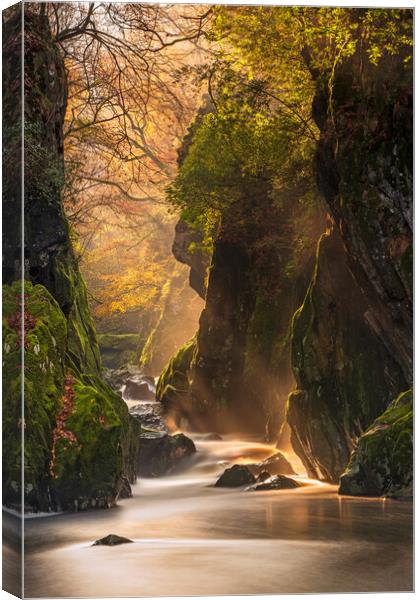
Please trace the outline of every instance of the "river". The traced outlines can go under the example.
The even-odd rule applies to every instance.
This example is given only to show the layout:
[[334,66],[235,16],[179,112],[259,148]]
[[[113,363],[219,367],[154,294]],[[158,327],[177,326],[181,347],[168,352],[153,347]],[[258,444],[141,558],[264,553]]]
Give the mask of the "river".
[[[403,591],[412,590],[412,503],[391,500],[338,497],[335,486],[307,480],[308,486],[293,490],[255,492],[214,488],[213,483],[225,467],[223,463],[249,462],[269,456],[275,449],[257,442],[236,440],[232,437],[219,441],[207,441],[201,436],[194,436],[198,452],[185,471],[175,475],[152,479],[141,479],[133,488],[133,498],[122,500],[115,509],[29,518],[25,519],[25,591],[27,597],[72,597],[147,596],[332,592]],[[101,546],[92,547],[92,542],[110,533],[128,537],[135,543],[111,547]]]

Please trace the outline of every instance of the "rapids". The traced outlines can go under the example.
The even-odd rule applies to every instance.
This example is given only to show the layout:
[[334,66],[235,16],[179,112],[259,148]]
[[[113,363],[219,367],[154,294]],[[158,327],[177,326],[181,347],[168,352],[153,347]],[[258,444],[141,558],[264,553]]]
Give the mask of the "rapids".
[[[387,500],[338,497],[334,486],[308,480],[309,485],[296,490],[250,492],[212,487],[217,477],[228,464],[259,461],[273,453],[275,448],[250,440],[242,440],[229,437],[219,441],[207,441],[204,436],[194,435],[197,453],[182,472],[166,477],[139,480],[133,488],[133,497],[119,502],[115,509],[25,519],[25,594],[30,597],[86,597],[196,595],[371,591],[403,591],[412,589],[412,503]],[[136,543],[112,547],[92,547],[93,541],[110,533],[128,537]],[[295,469],[302,467],[289,455]]]

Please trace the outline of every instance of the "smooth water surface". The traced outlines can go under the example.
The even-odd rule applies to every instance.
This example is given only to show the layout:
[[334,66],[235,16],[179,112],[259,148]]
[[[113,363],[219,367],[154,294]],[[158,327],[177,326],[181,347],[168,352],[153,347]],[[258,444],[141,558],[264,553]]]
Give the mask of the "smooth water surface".
[[[195,437],[198,452],[185,472],[162,478],[141,480],[133,488],[133,498],[121,501],[116,509],[26,519],[25,593],[28,597],[196,595],[371,591],[407,591],[412,589],[412,503],[389,500],[338,497],[334,486],[306,480],[310,485],[297,490],[256,492],[212,487],[218,476],[228,464],[261,460],[275,452],[271,446],[234,440],[208,441]],[[128,537],[136,543],[110,547],[92,547],[92,542],[110,533]]]

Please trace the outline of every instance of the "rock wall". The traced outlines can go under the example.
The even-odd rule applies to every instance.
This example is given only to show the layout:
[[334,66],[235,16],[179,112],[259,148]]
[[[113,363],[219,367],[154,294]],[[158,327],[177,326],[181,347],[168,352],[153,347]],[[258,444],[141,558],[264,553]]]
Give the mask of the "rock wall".
[[369,306],[366,298],[353,277],[341,238],[336,229],[330,229],[321,238],[318,245],[316,268],[304,302],[293,318],[292,329],[292,365],[298,388],[289,395],[287,417],[292,432],[291,439],[293,447],[304,463],[310,475],[336,482],[344,470],[361,434],[366,430],[378,415],[382,413],[405,385],[402,368],[368,325],[364,318]]
[[400,425],[392,422],[398,407],[390,402],[412,385],[412,65],[403,53],[383,56],[376,66],[369,61],[361,46],[352,58],[346,60],[336,68],[332,97],[320,73],[314,73],[317,89],[313,104],[313,115],[320,129],[315,168],[319,186],[335,224],[335,233],[330,232],[321,238],[316,269],[304,303],[294,317],[292,362],[298,389],[290,395],[288,413],[294,447],[311,475],[337,481],[353,450],[352,457],[340,488],[343,493],[391,494],[400,488],[409,489],[412,465],[408,442],[412,428],[411,413],[403,403],[404,423],[401,441],[403,461],[399,467],[390,456],[390,443],[399,441]]
[[166,284],[163,290],[164,299],[161,313],[157,323],[150,334],[142,350],[140,358],[140,368],[147,374],[154,377],[159,375],[169,360],[183,343],[194,335],[198,326],[198,321],[203,305],[203,301],[192,288],[191,277],[189,286],[187,274],[188,269],[182,265],[176,265],[174,274]]
[[184,374],[183,382],[190,381],[188,394],[182,389],[182,407],[177,405],[176,385],[170,378],[171,369],[165,371],[158,386],[158,396],[167,408],[188,418],[189,424],[197,430],[227,432],[237,431],[258,433],[270,441],[276,440],[284,420],[284,405],[292,380],[289,357],[289,329],[291,317],[302,299],[312,266],[310,256],[300,267],[299,276],[287,279],[285,272],[293,250],[287,225],[292,203],[274,203],[270,185],[258,180],[254,187],[250,186],[239,201],[231,206],[225,213],[214,241],[212,260],[209,271],[205,308],[201,315],[192,361]]
[[[25,311],[22,317],[21,283],[14,270],[6,268],[4,295],[3,334],[8,345],[7,360],[13,363],[11,368],[5,368],[4,426],[11,432],[25,427],[25,506],[33,510],[74,509],[113,505],[125,481],[134,481],[137,446],[136,424],[129,416],[125,403],[101,380],[101,364],[95,331],[87,304],[86,289],[71,246],[68,226],[61,203],[64,170],[63,159],[63,122],[66,105],[66,77],[63,60],[51,37],[47,17],[41,16],[35,5],[25,7],[25,279],[24,285]],[[21,493],[15,458],[16,452],[12,452],[5,468],[4,501],[8,504],[19,503]],[[25,351],[25,420],[20,419],[20,371],[16,362],[22,343]],[[15,230],[6,230],[6,265],[12,265]],[[19,37],[13,36],[7,48],[7,59],[12,65],[15,54],[19,52]],[[23,317],[26,338],[21,341],[19,325]],[[14,73],[8,69],[5,77],[15,77]],[[16,203],[21,201],[15,194],[12,199]]]

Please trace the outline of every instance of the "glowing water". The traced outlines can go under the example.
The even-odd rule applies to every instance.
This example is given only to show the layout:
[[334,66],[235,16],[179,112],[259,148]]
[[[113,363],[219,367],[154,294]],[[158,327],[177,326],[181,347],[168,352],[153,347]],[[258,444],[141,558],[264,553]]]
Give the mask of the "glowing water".
[[[121,501],[116,509],[33,519],[26,521],[26,595],[34,597],[195,595],[306,592],[324,592],[406,590],[412,589],[411,504],[371,499],[338,498],[335,487],[317,482],[302,489],[266,492],[249,492],[211,487],[225,467],[224,463],[259,461],[273,453],[273,448],[263,444],[240,441],[204,441],[202,437],[195,440],[198,452],[185,472],[168,477],[139,481],[133,490],[134,498]],[[136,543],[112,547],[91,547],[92,541],[111,533],[131,538]]]

